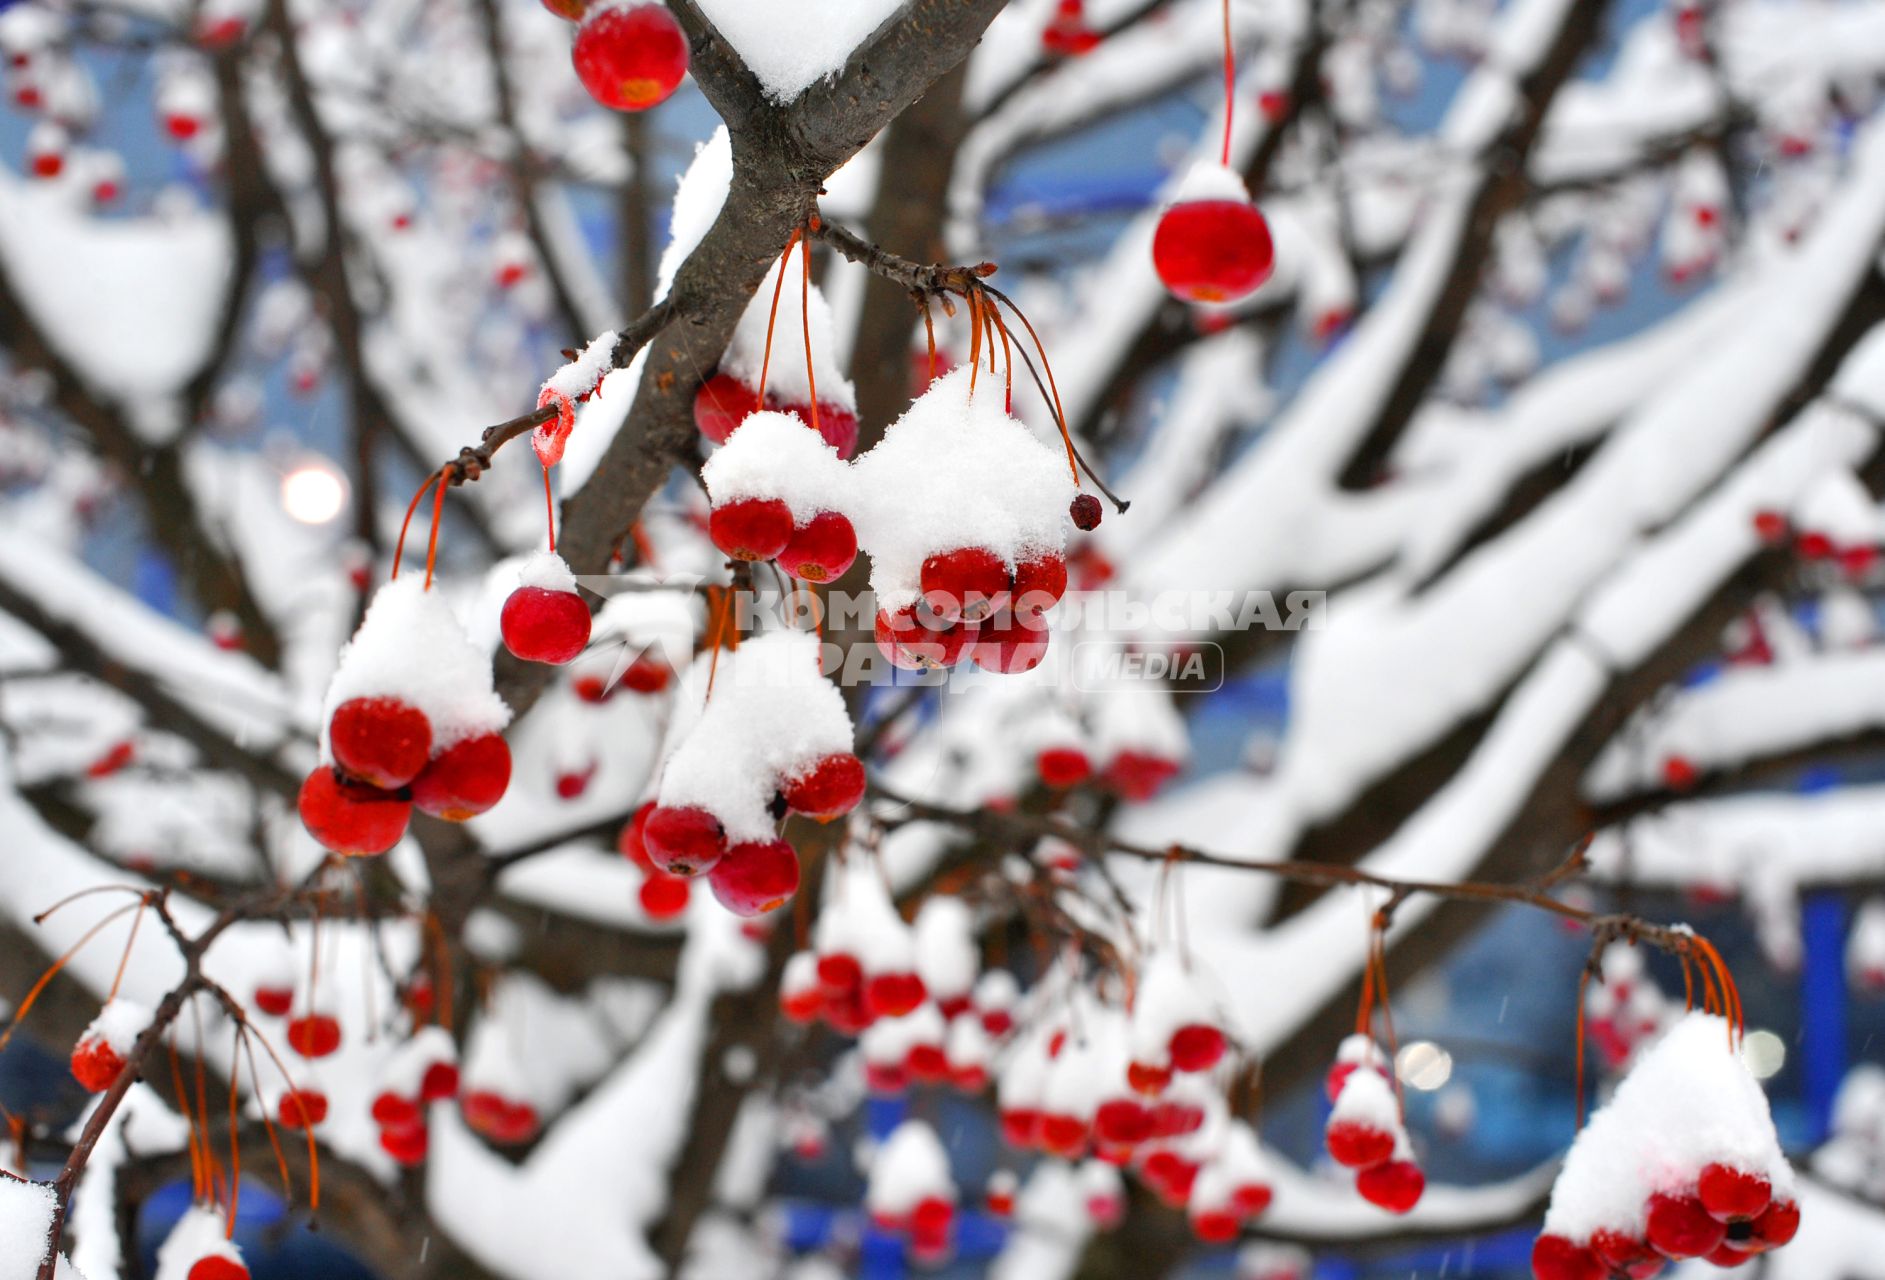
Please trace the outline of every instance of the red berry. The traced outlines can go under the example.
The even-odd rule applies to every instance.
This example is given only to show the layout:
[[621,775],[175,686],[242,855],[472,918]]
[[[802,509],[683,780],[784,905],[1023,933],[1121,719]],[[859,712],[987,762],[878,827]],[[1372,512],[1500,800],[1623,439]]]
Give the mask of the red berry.
[[1189,1218],[1192,1233],[1202,1242],[1214,1244],[1226,1244],[1236,1239],[1241,1229],[1241,1222],[1236,1214],[1227,1209],[1194,1211]]
[[428,763],[431,746],[431,727],[424,713],[394,697],[366,697],[346,700],[337,707],[329,723],[329,745],[336,764],[352,777],[387,791],[408,785]]
[[1646,1236],[1649,1244],[1666,1257],[1677,1259],[1702,1257],[1720,1246],[1726,1235],[1726,1227],[1710,1216],[1699,1200],[1693,1197],[1656,1194],[1649,1199]]
[[729,911],[743,917],[754,917],[776,909],[789,899],[799,886],[800,870],[797,856],[789,842],[775,840],[735,844],[714,863],[708,877],[714,897]]
[[1332,1065],[1325,1077],[1325,1095],[1330,1103],[1334,1103],[1338,1098],[1348,1078],[1357,1068],[1358,1064],[1338,1061]]
[[851,811],[863,798],[866,786],[864,767],[858,757],[848,752],[826,755],[808,771],[788,781],[784,788],[784,798],[790,809],[823,822],[830,821]]
[[1151,1110],[1132,1098],[1114,1098],[1104,1102],[1096,1109],[1093,1126],[1095,1134],[1103,1141],[1117,1145],[1134,1146],[1145,1141],[1152,1136],[1154,1121]]
[[1233,1208],[1246,1217],[1254,1217],[1264,1212],[1270,1205],[1274,1197],[1274,1191],[1269,1185],[1259,1182],[1248,1182],[1237,1185],[1232,1192],[1231,1201]]
[[1706,1256],[1705,1260],[1717,1268],[1731,1269],[1744,1265],[1757,1254],[1737,1248],[1732,1242],[1726,1242]]
[[329,1107],[328,1098],[318,1089],[304,1088],[285,1092],[278,1102],[278,1123],[286,1128],[295,1129],[311,1128],[320,1124],[325,1120]]
[[1809,531],[1800,534],[1796,540],[1796,551],[1803,558],[1811,560],[1825,559],[1833,554],[1834,545],[1830,537],[1821,532]]
[[950,1064],[941,1046],[934,1044],[916,1044],[909,1049],[904,1062],[905,1070],[913,1080],[930,1083],[944,1082],[950,1078]]
[[815,983],[800,990],[782,990],[780,998],[781,1012],[790,1021],[801,1024],[807,1024],[815,1020],[823,1009],[825,1000],[823,990]]
[[672,669],[664,658],[653,649],[641,653],[623,670],[621,684],[637,694],[650,695],[661,692],[668,686],[672,677]]
[[340,1025],[335,1017],[318,1013],[304,1015],[289,1021],[286,1031],[286,1039],[291,1048],[303,1057],[313,1059],[330,1055],[338,1049],[342,1036]]
[[1217,1064],[1225,1052],[1226,1040],[1221,1030],[1208,1024],[1187,1024],[1177,1029],[1170,1038],[1168,1050],[1173,1067],[1180,1072],[1196,1072],[1207,1071]]
[[1662,779],[1665,786],[1672,791],[1686,791],[1694,786],[1699,776],[1699,772],[1695,764],[1685,756],[1673,755],[1664,759],[1662,766]]
[[426,1103],[455,1097],[459,1091],[460,1073],[455,1063],[448,1061],[430,1063],[423,1074],[420,1086],[420,1099]]
[[1042,555],[1020,562],[1014,574],[1012,606],[1017,615],[1032,617],[1049,609],[1063,597],[1069,584],[1066,561],[1058,555]]
[[1423,1173],[1412,1161],[1390,1160],[1358,1172],[1357,1191],[1371,1203],[1394,1214],[1406,1214],[1417,1204],[1424,1190],[1425,1182]]
[[553,786],[559,798],[567,801],[578,799],[585,792],[597,769],[596,764],[592,763],[583,770],[558,773]]
[[1158,1096],[1169,1084],[1173,1074],[1171,1068],[1137,1062],[1130,1062],[1127,1069],[1127,1082],[1134,1091],[1147,1096]]
[[520,586],[509,595],[502,608],[500,623],[505,647],[519,659],[555,665],[565,664],[580,654],[590,641],[591,625],[589,610],[579,595],[574,592],[534,586]]
[[1141,802],[1152,798],[1181,768],[1177,762],[1143,752],[1127,749],[1116,754],[1105,769],[1104,780],[1109,788],[1124,799]]
[[85,770],[86,777],[92,779],[100,779],[112,776],[130,764],[136,754],[136,744],[127,740],[122,740],[112,745],[107,751],[87,766]]
[[543,0],[543,7],[557,16],[573,22],[580,22],[587,6],[587,0]]
[[1050,634],[1039,614],[1026,618],[1005,609],[1000,615],[981,624],[971,651],[972,660],[979,668],[1000,674],[1019,674],[1033,669],[1044,660],[1050,643]]
[[872,976],[864,986],[864,999],[867,1010],[876,1017],[898,1017],[913,1011],[923,1002],[926,992],[922,979],[914,973],[890,973]]
[[1609,1270],[1630,1277],[1634,1280],[1644,1280],[1657,1274],[1666,1266],[1666,1260],[1644,1241],[1621,1232],[1599,1229],[1590,1237],[1589,1248]]
[[[818,404],[816,428],[822,439],[836,451],[841,459],[849,459],[855,450],[858,433],[858,420],[856,414],[835,404],[822,402]],[[795,415],[809,427],[813,424],[813,414],[809,404],[785,404],[780,411]]]
[[1274,249],[1268,224],[1256,205],[1247,201],[1215,199],[1182,202],[1168,209],[1158,222],[1152,249],[1155,268],[1162,282],[1173,295],[1190,302],[1220,303],[1238,300],[1255,291],[1272,274]]
[[650,870],[654,868],[645,847],[644,830],[648,816],[655,807],[654,801],[648,801],[639,807],[629,822],[625,824],[618,836],[618,850],[633,863],[644,870]]
[[1081,531],[1091,531],[1099,526],[1103,517],[1103,508],[1098,498],[1090,494],[1081,493],[1070,502],[1069,515],[1072,522]]
[[669,98],[687,71],[689,50],[685,35],[667,8],[659,4],[644,4],[626,8],[601,5],[583,19],[572,46],[572,59],[578,77],[592,97],[607,108],[623,111],[643,111]]
[[728,374],[716,374],[704,382],[695,394],[693,412],[697,427],[707,438],[717,444],[723,444],[746,417],[758,410],[759,398],[756,392]]
[[1081,748],[1061,746],[1043,749],[1036,756],[1037,771],[1044,785],[1053,788],[1064,788],[1077,785],[1091,776],[1092,766],[1089,758]]
[[1755,512],[1753,519],[1753,526],[1758,537],[1765,543],[1772,545],[1777,544],[1785,538],[1788,528],[1788,520],[1782,512],[1766,509]]
[[413,803],[423,812],[448,821],[464,821],[493,807],[505,795],[511,771],[511,755],[506,741],[498,734],[484,734],[460,742],[435,757],[412,783]]
[[187,1274],[186,1280],[249,1280],[250,1273],[241,1262],[219,1254],[211,1254],[197,1260]]
[[201,129],[202,121],[191,115],[179,113],[166,115],[163,120],[166,132],[176,141],[186,141],[194,137]]
[[851,523],[843,514],[833,511],[822,511],[794,530],[787,545],[778,555],[779,566],[793,576],[809,582],[830,582],[841,576],[854,563],[858,550],[857,536]]
[[1007,600],[1011,585],[1011,576],[1004,562],[991,551],[980,547],[966,547],[930,556],[923,563],[920,573],[920,585],[926,603],[935,614],[946,621],[963,620],[977,622],[991,614]]
[[657,872],[645,878],[638,891],[638,900],[645,913],[653,920],[662,921],[673,919],[685,911],[691,897],[691,885],[686,879]]
[[70,1063],[72,1074],[89,1093],[101,1093],[111,1086],[125,1066],[125,1061],[102,1036],[87,1036],[79,1041],[72,1052]]
[[1795,1200],[1774,1200],[1753,1223],[1753,1238],[1758,1240],[1767,1248],[1778,1248],[1790,1242],[1798,1230],[1800,1219],[1800,1208]]
[[384,1090],[376,1096],[370,1107],[370,1115],[375,1122],[383,1127],[406,1127],[422,1122],[422,1114],[418,1101],[403,1096],[391,1090]]
[[307,776],[298,796],[298,812],[306,828],[325,849],[348,856],[368,856],[384,853],[395,845],[406,831],[413,803],[398,795],[347,779],[323,764]]
[[643,825],[642,838],[649,858],[658,869],[674,876],[690,877],[708,871],[727,851],[727,841],[723,827],[715,816],[702,808],[658,805],[648,816]]
[[1698,1196],[1705,1209],[1718,1220],[1752,1219],[1764,1211],[1772,1199],[1771,1185],[1765,1177],[1744,1172],[1719,1163],[1711,1163],[1703,1168],[1698,1180]]
[[423,1123],[404,1126],[382,1128],[379,1137],[380,1146],[395,1162],[403,1167],[414,1167],[423,1162],[426,1156],[429,1144],[429,1132]]
[[1878,557],[1878,548],[1867,545],[1847,546],[1839,551],[1838,558],[1842,571],[1852,580],[1861,580],[1867,576]]
[[745,498],[714,507],[709,518],[709,534],[716,547],[732,558],[745,561],[771,560],[787,548],[792,536],[794,523],[791,511],[783,501],[777,499]]
[[1069,1113],[1043,1112],[1037,1135],[1040,1145],[1051,1153],[1068,1158],[1076,1157],[1084,1153],[1088,1138],[1088,1124],[1083,1118]]
[[503,1145],[515,1145],[530,1141],[537,1133],[540,1122],[536,1109],[527,1103],[513,1102],[492,1091],[473,1091],[465,1096],[461,1103],[461,1110],[468,1126],[491,1141]]
[[31,158],[31,171],[37,177],[50,179],[59,175],[63,168],[63,156],[56,150],[36,153]]
[[1546,1234],[1539,1237],[1532,1248],[1531,1263],[1534,1280],[1605,1280],[1611,1270],[1587,1247],[1575,1244],[1561,1236]]
[[1394,1134],[1363,1121],[1335,1120],[1330,1123],[1325,1132],[1325,1144],[1330,1155],[1338,1163],[1351,1168],[1362,1169],[1381,1164],[1392,1157],[1396,1143]]
[[1204,1111],[1199,1105],[1168,1098],[1157,1103],[1152,1109],[1155,1137],[1164,1138],[1180,1137],[1198,1131],[1204,1123]]
[[978,626],[965,622],[945,623],[921,605],[909,605],[893,612],[878,610],[874,626],[876,641],[880,649],[893,664],[904,669],[929,670],[954,666],[963,658],[978,632]]
[[292,1008],[294,993],[291,987],[280,987],[258,986],[253,993],[252,999],[258,1011],[270,1016],[279,1017],[285,1016]]

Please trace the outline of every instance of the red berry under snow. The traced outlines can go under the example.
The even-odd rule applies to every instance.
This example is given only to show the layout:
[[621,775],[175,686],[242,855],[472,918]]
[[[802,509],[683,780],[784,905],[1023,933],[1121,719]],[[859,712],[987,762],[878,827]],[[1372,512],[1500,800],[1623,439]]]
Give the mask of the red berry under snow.
[[294,992],[292,988],[282,987],[259,986],[253,991],[252,1000],[258,1011],[273,1017],[285,1016],[292,1008]]
[[926,989],[921,978],[916,973],[891,973],[872,976],[864,987],[864,998],[867,1009],[877,1017],[900,1017],[915,1010],[923,1001],[926,995]]
[[771,560],[785,550],[792,538],[794,523],[791,511],[783,501],[776,499],[748,498],[735,500],[713,508],[709,518],[709,534],[716,547],[732,558],[747,561]]
[[1698,1196],[1703,1206],[1711,1215],[1722,1221],[1753,1219],[1766,1209],[1772,1198],[1771,1184],[1765,1177],[1740,1171],[1719,1163],[1712,1163],[1704,1167],[1698,1179]]
[[797,854],[783,839],[736,844],[715,862],[708,876],[710,886],[717,901],[736,916],[753,917],[772,911],[789,899],[799,886],[800,870]]
[[423,1122],[409,1125],[382,1128],[379,1137],[379,1145],[395,1162],[403,1167],[411,1168],[423,1162],[427,1154],[429,1146],[429,1133]]
[[1356,1187],[1362,1197],[1378,1207],[1396,1214],[1406,1214],[1416,1205],[1424,1191],[1425,1181],[1422,1171],[1412,1161],[1391,1160],[1361,1171],[1357,1176]]
[[101,1093],[108,1089],[123,1069],[125,1061],[103,1036],[88,1036],[79,1041],[72,1052],[70,1063],[72,1074],[89,1093]]
[[336,764],[350,776],[382,789],[393,790],[409,784],[425,766],[431,751],[431,725],[423,713],[394,697],[368,697],[350,699],[337,706],[329,724],[329,745]]
[[[855,413],[836,404],[820,402],[817,408],[816,429],[822,439],[836,451],[840,459],[849,460],[856,449],[859,423]],[[782,411],[796,416],[808,426],[814,424],[810,405],[800,404],[782,405]]]
[[334,1017],[323,1014],[309,1014],[289,1021],[286,1032],[287,1042],[294,1051],[303,1057],[312,1059],[332,1055],[339,1047],[342,1036],[340,1025]]
[[307,830],[325,849],[347,856],[368,856],[380,854],[392,848],[406,832],[413,803],[396,794],[345,778],[331,768],[322,764],[306,777],[298,797],[298,812]]
[[1331,1157],[1338,1163],[1351,1168],[1361,1169],[1378,1165],[1391,1158],[1396,1145],[1395,1137],[1391,1132],[1360,1121],[1340,1120],[1330,1124],[1325,1131],[1325,1145]]
[[964,622],[944,623],[921,605],[909,605],[892,612],[878,610],[874,624],[875,639],[880,649],[894,665],[904,669],[925,670],[954,666],[962,659],[979,631],[975,624]]
[[858,551],[857,535],[851,521],[838,511],[823,511],[793,531],[786,546],[777,556],[780,567],[793,576],[811,582],[830,582],[841,576],[855,561]]
[[211,1254],[197,1260],[187,1273],[186,1280],[249,1280],[250,1272],[241,1262],[218,1254]]
[[657,868],[673,876],[694,876],[709,870],[727,851],[726,834],[719,820],[706,810],[693,807],[657,806],[643,823],[642,840],[649,858]]
[[1674,1259],[1701,1257],[1717,1249],[1726,1237],[1725,1225],[1713,1218],[1695,1197],[1657,1194],[1649,1200],[1646,1235],[1649,1243],[1664,1256]]
[[1044,660],[1049,646],[1049,633],[1043,620],[1037,615],[1025,618],[1005,609],[1000,615],[981,624],[971,651],[972,660],[979,668],[1000,674],[1018,674],[1031,670]]
[[1040,751],[1036,758],[1037,771],[1043,784],[1052,788],[1064,788],[1077,785],[1091,776],[1092,768],[1090,760],[1084,751],[1076,747],[1050,747]]
[[1589,1249],[1556,1235],[1546,1234],[1539,1237],[1534,1245],[1531,1257],[1532,1272],[1536,1280],[1606,1280],[1611,1269]]
[[572,46],[572,61],[579,79],[593,98],[603,106],[622,111],[643,111],[669,98],[687,72],[689,50],[686,38],[677,21],[662,4],[643,4],[628,8],[600,5],[582,21]]
[[1210,1070],[1222,1059],[1226,1046],[1226,1040],[1222,1030],[1207,1024],[1195,1023],[1182,1026],[1171,1034],[1168,1050],[1172,1065],[1177,1071],[1193,1073]]
[[696,392],[693,403],[693,414],[698,430],[715,444],[724,444],[745,417],[757,411],[760,399],[754,390],[730,375],[719,373],[706,380]]
[[498,734],[485,734],[460,742],[436,757],[412,783],[413,804],[425,813],[449,821],[463,821],[491,809],[506,792],[511,772],[511,755],[506,741]]
[[503,605],[500,618],[501,631],[506,648],[519,659],[555,665],[565,664],[580,654],[588,644],[591,632],[591,619],[587,606],[577,593],[527,585],[513,591]]
[[1026,560],[1016,566],[1012,591],[1012,607],[1018,616],[1032,617],[1049,609],[1063,597],[1068,587],[1068,573],[1065,560],[1057,555],[1045,555]]
[[325,1120],[329,1107],[329,1101],[323,1092],[309,1087],[284,1093],[278,1103],[278,1123],[289,1129],[303,1129],[317,1126]]
[[1011,576],[1004,562],[992,551],[979,547],[965,547],[933,555],[923,562],[920,572],[920,586],[925,602],[938,617],[951,622],[958,618],[975,623],[987,617],[1007,601],[1012,583]]
[[807,772],[789,781],[783,791],[787,805],[795,811],[823,822],[830,821],[851,811],[862,799],[866,784],[864,768],[859,758],[847,751],[829,755],[820,760]]
[[1153,243],[1154,268],[1170,293],[1190,302],[1219,303],[1236,301],[1255,291],[1270,276],[1274,262],[1274,248],[1266,219],[1254,204],[1247,201],[1213,199],[1181,202],[1169,208],[1159,220]]

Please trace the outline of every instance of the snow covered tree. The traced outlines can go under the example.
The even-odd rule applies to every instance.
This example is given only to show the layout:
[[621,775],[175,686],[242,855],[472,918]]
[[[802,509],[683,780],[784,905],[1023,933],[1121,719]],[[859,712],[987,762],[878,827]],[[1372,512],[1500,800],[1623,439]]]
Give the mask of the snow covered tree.
[[[14,1114],[0,1180],[0,1280],[135,1276],[138,1209],[186,1177],[192,1204],[157,1251],[157,1280],[246,1276],[232,1224],[265,1186],[386,1277],[812,1276],[858,1241],[941,1265],[978,1229],[994,1277],[1154,1276],[1227,1249],[1250,1280],[1306,1276],[1307,1250],[1532,1230],[1538,1280],[1594,1280],[1752,1264],[1772,1280],[1884,1275],[1885,1086],[1855,1070],[1818,1149],[1785,1153],[1754,1075],[1736,980],[1688,911],[1732,900],[1777,974],[1802,964],[1801,895],[1830,889],[1858,903],[1885,866],[1885,651],[1877,643],[1885,478],[1885,5],[1833,0],[19,0],[0,4],[0,476],[0,979],[22,1039],[54,1047],[95,1103]],[[1409,1108],[1395,997],[1500,911],[1580,933],[1580,955],[1551,977],[1598,1104],[1562,1160],[1483,1186],[1427,1184],[1436,1117]],[[919,1101],[856,1154],[860,1206],[809,1251],[779,1229],[782,1169],[834,1147],[868,1093]],[[1885,908],[1872,901],[1850,930],[1853,984],[1885,988]],[[968,1179],[946,1094],[1008,1144],[993,1177]],[[1316,1094],[1315,1151],[1262,1140],[1265,1111]],[[1120,152],[1149,178],[1108,202],[1072,172]],[[1250,711],[1257,685],[1286,694],[1286,714]]]

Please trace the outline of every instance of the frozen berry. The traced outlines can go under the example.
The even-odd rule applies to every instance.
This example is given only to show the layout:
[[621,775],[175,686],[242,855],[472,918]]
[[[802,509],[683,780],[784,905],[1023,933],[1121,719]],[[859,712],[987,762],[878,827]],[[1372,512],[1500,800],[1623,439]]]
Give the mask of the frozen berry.
[[717,374],[703,382],[693,400],[693,415],[698,428],[709,440],[722,445],[746,417],[755,412],[759,402],[758,394],[743,383],[727,374]]
[[314,1013],[291,1019],[287,1026],[286,1039],[291,1048],[302,1057],[312,1059],[330,1055],[338,1050],[341,1040],[340,1022],[330,1015]]
[[873,975],[864,986],[864,997],[867,1009],[876,1017],[900,1017],[915,1010],[924,1000],[927,991],[922,980],[916,973],[903,972]]
[[1423,1173],[1413,1162],[1404,1160],[1389,1160],[1358,1172],[1356,1183],[1357,1190],[1362,1197],[1378,1207],[1396,1214],[1406,1214],[1417,1204],[1424,1191],[1425,1181]]
[[1103,508],[1098,498],[1090,494],[1080,493],[1070,502],[1069,515],[1072,522],[1081,531],[1090,531],[1098,527],[1103,517]]
[[766,498],[744,498],[713,507],[709,519],[709,534],[716,547],[732,558],[745,561],[765,561],[778,556],[789,544],[795,526],[791,511],[782,500]]
[[772,911],[787,901],[798,888],[801,871],[796,853],[788,842],[775,840],[734,844],[714,864],[707,877],[715,899],[735,915],[753,917]]
[[779,564],[788,574],[806,581],[823,583],[835,580],[851,567],[858,553],[857,535],[851,521],[838,511],[822,511],[805,524],[794,529],[786,546],[778,555]]
[[103,1036],[88,1035],[80,1040],[74,1048],[70,1061],[71,1073],[88,1092],[101,1093],[110,1087],[124,1068],[126,1062]]
[[431,749],[431,725],[422,712],[394,697],[367,697],[345,700],[336,709],[329,723],[329,744],[336,764],[352,777],[384,790],[394,790],[409,784],[426,765]]
[[1092,765],[1087,753],[1076,746],[1047,747],[1036,754],[1037,771],[1044,785],[1057,789],[1078,785],[1092,775]]
[[502,606],[500,622],[505,647],[519,659],[555,665],[568,663],[583,651],[590,639],[591,620],[588,608],[579,595],[573,592],[526,585],[513,591]]
[[581,23],[572,46],[572,59],[578,77],[592,97],[603,106],[622,111],[642,111],[663,102],[673,93],[688,69],[688,40],[673,16],[663,5],[650,3],[623,7],[614,4],[597,6]]
[[643,826],[642,837],[648,856],[657,868],[671,875],[688,877],[708,871],[726,853],[727,843],[723,827],[715,816],[702,808],[660,805],[650,812]]
[[1275,252],[1268,223],[1254,203],[1246,201],[1214,199],[1181,202],[1162,214],[1155,232],[1152,251],[1156,273],[1171,293],[1185,301],[1211,303],[1233,302],[1254,292],[1271,274]]
[[644,912],[653,920],[662,921],[673,919],[684,912],[691,898],[691,886],[689,880],[655,871],[645,878],[638,891],[638,900]]
[[863,797],[866,783],[864,767],[857,756],[846,751],[825,756],[806,772],[788,781],[784,789],[785,802],[794,811],[822,821],[830,821],[851,811]]
[[930,556],[923,562],[920,572],[920,583],[925,602],[936,615],[946,621],[962,620],[978,622],[1006,603],[1011,585],[1011,576],[1004,562],[991,551],[980,547],[966,547]]
[[1336,1120],[1329,1124],[1325,1132],[1325,1143],[1330,1156],[1338,1163],[1347,1167],[1359,1169],[1377,1165],[1391,1158],[1396,1145],[1393,1133],[1374,1125],[1354,1120]]
[[413,803],[397,794],[347,779],[323,764],[307,776],[298,796],[298,812],[307,830],[323,848],[348,856],[380,855],[393,847],[406,831]]
[[1540,1235],[1534,1244],[1531,1256],[1533,1280],[1605,1280],[1610,1273],[1609,1267],[1595,1256],[1591,1249],[1554,1234]]
[[1649,1244],[1666,1257],[1677,1259],[1702,1257],[1720,1246],[1726,1235],[1726,1227],[1713,1218],[1696,1197],[1655,1194],[1649,1199],[1646,1236]]
[[1711,1163],[1703,1168],[1698,1180],[1698,1196],[1705,1209],[1718,1220],[1752,1219],[1765,1210],[1771,1199],[1771,1185],[1765,1177],[1741,1171],[1719,1163]]
[[278,1103],[278,1123],[289,1129],[305,1129],[320,1125],[327,1116],[329,1105],[326,1095],[318,1089],[302,1088],[284,1093]]
[[436,757],[419,775],[412,784],[413,803],[424,813],[450,821],[463,821],[491,809],[506,792],[511,772],[511,755],[506,741],[498,734],[484,734],[459,742]]
[[876,643],[892,664],[905,669],[928,670],[954,666],[962,659],[978,633],[978,626],[965,622],[944,622],[921,604],[905,606],[893,612],[878,610],[874,628]]
[[981,624],[971,651],[972,661],[981,669],[1001,674],[1019,674],[1034,669],[1044,660],[1049,646],[1050,634],[1043,619],[1036,615],[1025,618],[1005,609],[1001,614]]
[[1195,1023],[1182,1026],[1171,1034],[1168,1050],[1172,1065],[1177,1071],[1194,1073],[1211,1070],[1223,1056],[1226,1046],[1225,1036],[1221,1030],[1208,1024]]

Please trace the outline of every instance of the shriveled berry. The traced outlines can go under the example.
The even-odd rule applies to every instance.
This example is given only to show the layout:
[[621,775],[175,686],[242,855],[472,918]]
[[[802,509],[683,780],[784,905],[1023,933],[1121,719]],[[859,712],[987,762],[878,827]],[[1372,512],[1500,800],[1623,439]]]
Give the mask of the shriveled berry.
[[126,1062],[103,1036],[88,1036],[81,1039],[75,1046],[70,1059],[70,1067],[73,1075],[88,1092],[101,1093],[110,1087],[124,1068]]
[[1091,494],[1080,493],[1070,502],[1069,515],[1072,522],[1081,531],[1090,531],[1098,527],[1103,517],[1103,508],[1099,499]]

